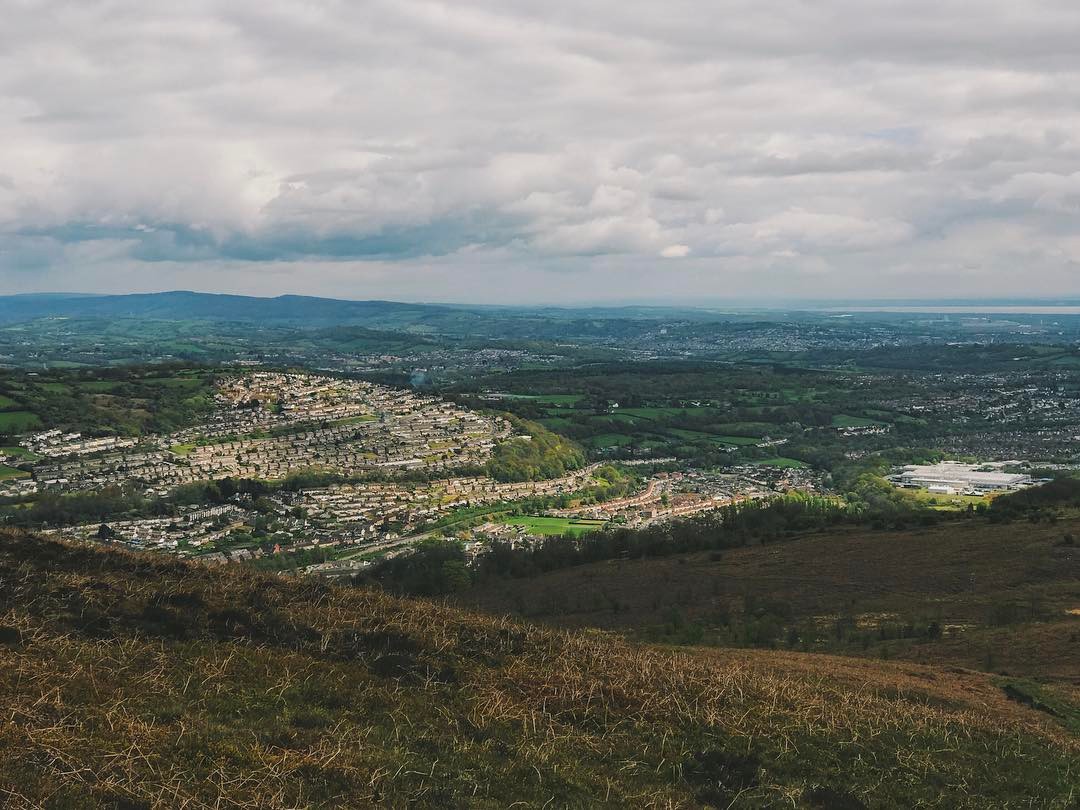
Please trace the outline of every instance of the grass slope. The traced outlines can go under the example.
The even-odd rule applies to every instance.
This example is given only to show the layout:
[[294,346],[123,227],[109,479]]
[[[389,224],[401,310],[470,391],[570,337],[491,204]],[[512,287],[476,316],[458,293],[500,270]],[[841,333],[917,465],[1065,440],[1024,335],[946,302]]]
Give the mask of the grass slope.
[[0,539],[0,795],[6,808],[325,807],[728,807],[1066,807],[1080,789],[1075,763],[1080,747],[1039,709],[1011,698],[981,674],[818,656],[745,651],[687,653],[626,643],[603,633],[572,634],[464,612],[442,605],[235,570],[211,569],[157,557],[76,547],[7,532]]
[[[1080,535],[1080,518],[1068,518],[1053,524],[992,524],[980,519],[960,520],[918,530],[877,532],[860,529],[837,529],[776,544],[658,559],[606,562],[557,571],[529,579],[497,581],[478,587],[460,597],[470,606],[497,613],[512,613],[568,628],[597,627],[635,634],[670,623],[673,614],[704,626],[704,642],[723,624],[745,624],[750,615],[766,613],[775,619],[777,633],[764,643],[785,646],[789,628],[796,628],[799,648],[906,657],[914,661],[1007,671],[1012,674],[1073,678],[1080,672],[1080,546],[1066,544],[1065,536]],[[883,626],[926,625],[935,621],[943,631],[937,640],[896,638],[880,631]],[[848,625],[848,641],[837,640],[838,621]],[[738,642],[729,635],[721,643]]]

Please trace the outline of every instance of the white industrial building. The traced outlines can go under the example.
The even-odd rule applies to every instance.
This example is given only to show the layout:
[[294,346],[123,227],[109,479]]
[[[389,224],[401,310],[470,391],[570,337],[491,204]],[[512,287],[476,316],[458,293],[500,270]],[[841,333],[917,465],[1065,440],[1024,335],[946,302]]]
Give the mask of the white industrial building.
[[971,465],[958,462],[948,461],[931,465],[908,465],[894,480],[899,486],[914,488],[924,488],[939,494],[951,494],[973,492],[987,492],[1020,489],[1033,483],[1032,477],[1023,474],[1003,472],[1004,462],[988,465]]

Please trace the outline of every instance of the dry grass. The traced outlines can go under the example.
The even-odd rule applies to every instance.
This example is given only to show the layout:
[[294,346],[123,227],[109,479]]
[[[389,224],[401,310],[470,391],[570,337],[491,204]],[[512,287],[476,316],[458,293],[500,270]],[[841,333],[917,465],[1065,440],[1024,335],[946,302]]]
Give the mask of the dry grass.
[[[877,657],[885,645],[892,656],[920,662],[1009,671],[1016,674],[1074,679],[1080,674],[1080,615],[1069,611],[1080,606],[1080,546],[1063,545],[1064,534],[1080,534],[1080,520],[1069,519],[1052,526],[1023,523],[995,525],[980,521],[963,521],[912,531],[874,532],[861,529],[839,529],[783,543],[726,551],[717,560],[707,553],[672,558],[610,562],[557,571],[531,579],[494,582],[464,594],[462,603],[493,613],[510,613],[568,628],[597,627],[633,633],[663,624],[674,610],[709,627],[725,616],[739,617],[750,603],[787,610],[783,623],[798,626],[801,645]],[[837,646],[831,630],[839,615],[870,629],[881,623],[937,623],[947,631],[934,643],[874,640],[866,650],[855,641]],[[1001,607],[1015,604],[1017,615],[1004,622]],[[810,644],[815,624],[824,643]],[[967,629],[953,637],[947,630],[953,626]],[[783,630],[776,640],[784,644]]]
[[602,633],[570,633],[465,612],[443,605],[230,570],[210,570],[158,558],[92,550],[7,533],[0,541],[0,805],[13,808],[320,807],[804,807],[842,806],[1067,807],[1080,788],[1075,765],[1080,745],[1039,712],[1010,700],[982,674],[818,656],[756,652],[679,652],[632,644]]

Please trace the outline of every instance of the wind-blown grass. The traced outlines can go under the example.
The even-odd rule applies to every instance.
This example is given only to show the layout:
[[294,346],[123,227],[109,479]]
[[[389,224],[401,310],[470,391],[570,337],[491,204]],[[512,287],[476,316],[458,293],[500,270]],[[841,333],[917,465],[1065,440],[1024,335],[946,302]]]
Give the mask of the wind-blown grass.
[[510,807],[742,807],[841,806],[1063,807],[1080,788],[1077,741],[978,674],[796,654],[687,652],[630,644],[604,634],[573,634],[346,587],[74,546],[8,532],[0,536],[0,800],[9,808],[168,807]]

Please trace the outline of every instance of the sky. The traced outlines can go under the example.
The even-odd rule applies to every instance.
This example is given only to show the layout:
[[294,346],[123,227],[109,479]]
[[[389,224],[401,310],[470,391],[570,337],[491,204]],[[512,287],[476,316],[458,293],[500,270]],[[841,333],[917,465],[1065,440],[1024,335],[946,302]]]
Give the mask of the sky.
[[748,298],[905,298],[1080,295],[1080,4],[1073,0],[560,0],[344,0],[4,1],[0,40],[0,293],[42,291],[123,292],[173,289],[476,303],[716,302]]

